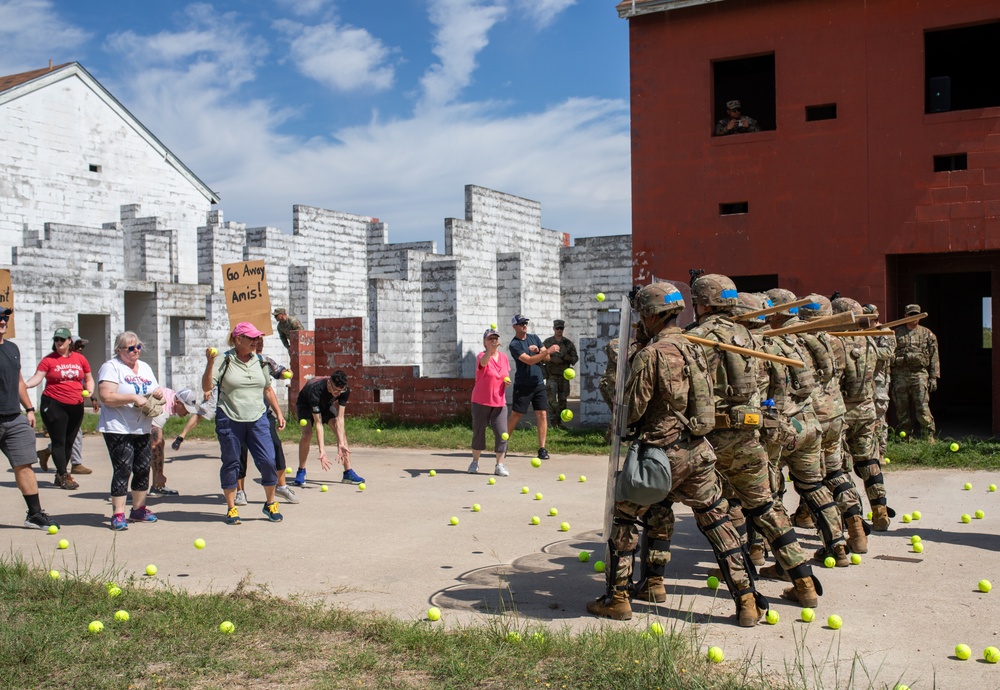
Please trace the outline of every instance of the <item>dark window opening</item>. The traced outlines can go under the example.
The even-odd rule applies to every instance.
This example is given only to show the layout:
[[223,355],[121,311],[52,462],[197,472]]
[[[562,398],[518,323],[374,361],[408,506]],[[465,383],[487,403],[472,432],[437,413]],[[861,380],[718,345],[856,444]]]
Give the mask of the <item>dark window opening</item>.
[[90,164],[89,167],[89,171],[93,173],[100,173],[102,169],[100,165]]
[[837,119],[837,106],[834,102],[833,104],[816,105],[812,106],[806,106],[806,121],[813,121]]
[[755,119],[759,130],[776,130],[775,61],[774,54],[755,57],[713,62],[713,131],[720,121],[728,121],[727,102],[734,100],[740,101],[742,117]]
[[964,170],[968,169],[967,153],[934,156],[933,160],[934,166],[934,172]]
[[925,32],[925,112],[932,113],[1000,106],[1000,81],[996,77],[997,49],[1000,44],[1000,21],[976,26]]
[[374,403],[394,403],[394,389],[374,389]]
[[749,212],[749,203],[745,201],[744,202],[724,203],[719,203],[719,211],[720,215],[726,215],[745,214]]
[[739,276],[729,276],[735,284],[739,292],[761,293],[779,286],[778,278],[778,274],[763,274],[759,275]]

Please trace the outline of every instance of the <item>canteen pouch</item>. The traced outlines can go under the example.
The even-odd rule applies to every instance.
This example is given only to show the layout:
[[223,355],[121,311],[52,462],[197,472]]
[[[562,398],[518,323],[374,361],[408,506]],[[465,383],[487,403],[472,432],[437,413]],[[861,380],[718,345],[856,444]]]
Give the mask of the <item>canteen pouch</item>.
[[663,449],[634,441],[629,447],[622,470],[619,474],[615,489],[615,501],[627,501],[644,506],[654,505],[666,499],[672,488],[672,478],[669,458]]

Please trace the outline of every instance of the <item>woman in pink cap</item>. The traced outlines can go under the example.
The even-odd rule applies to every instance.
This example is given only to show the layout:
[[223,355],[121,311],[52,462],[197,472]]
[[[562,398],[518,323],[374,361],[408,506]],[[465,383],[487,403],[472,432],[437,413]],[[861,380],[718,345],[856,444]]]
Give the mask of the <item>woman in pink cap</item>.
[[227,503],[227,523],[233,525],[242,523],[235,502],[240,470],[240,449],[245,444],[260,473],[266,497],[263,513],[270,522],[281,522],[282,516],[274,497],[277,480],[275,457],[267,414],[267,407],[271,407],[279,431],[285,427],[285,419],[271,384],[271,378],[266,365],[255,350],[265,334],[248,321],[236,324],[228,340],[231,347],[221,358],[209,355],[202,381],[204,391],[217,390],[218,404],[215,419],[222,461],[220,473],[221,484]]

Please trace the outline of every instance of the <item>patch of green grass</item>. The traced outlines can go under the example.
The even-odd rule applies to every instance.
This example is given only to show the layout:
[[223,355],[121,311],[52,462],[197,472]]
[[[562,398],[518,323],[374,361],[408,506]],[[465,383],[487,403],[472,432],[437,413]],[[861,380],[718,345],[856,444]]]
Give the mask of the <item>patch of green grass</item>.
[[[897,436],[890,436],[886,455],[892,460],[888,466],[883,464],[883,469],[909,468],[916,467],[978,469],[1000,469],[1000,440],[994,439],[985,440],[974,438],[959,439],[940,438],[933,445],[921,440],[902,440]],[[958,452],[949,449],[953,442],[958,443],[959,447]]]
[[[123,591],[120,597],[109,598],[105,585],[113,573],[94,577],[67,575],[56,581],[17,557],[0,558],[0,674],[5,688],[208,688],[256,685],[321,688],[369,687],[390,688],[613,688],[643,690],[655,688],[719,689],[792,687],[787,683],[764,677],[741,660],[709,665],[696,638],[670,630],[661,638],[623,626],[608,626],[577,634],[526,623],[511,615],[489,616],[479,625],[445,629],[442,623],[403,621],[381,614],[360,614],[278,598],[243,581],[232,593],[196,594],[165,588],[154,580],[116,580]],[[86,628],[93,619],[104,622],[104,632],[92,635]],[[218,626],[224,619],[235,623],[235,634],[221,634]],[[113,618],[116,609],[128,610],[131,620],[120,623]],[[508,638],[512,630],[520,633],[520,642]]]

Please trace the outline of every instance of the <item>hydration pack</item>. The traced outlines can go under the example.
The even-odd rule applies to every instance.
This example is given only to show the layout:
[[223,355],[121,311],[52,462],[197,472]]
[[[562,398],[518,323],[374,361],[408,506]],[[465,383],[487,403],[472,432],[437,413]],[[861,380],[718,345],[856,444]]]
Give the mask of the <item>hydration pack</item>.
[[[720,350],[716,353],[720,358],[715,377],[715,393],[730,405],[738,405],[751,401],[758,389],[757,375],[758,370],[755,358],[728,351]],[[749,349],[753,349],[755,343],[745,328],[727,319],[717,319],[704,324],[701,328],[721,343]]]

